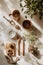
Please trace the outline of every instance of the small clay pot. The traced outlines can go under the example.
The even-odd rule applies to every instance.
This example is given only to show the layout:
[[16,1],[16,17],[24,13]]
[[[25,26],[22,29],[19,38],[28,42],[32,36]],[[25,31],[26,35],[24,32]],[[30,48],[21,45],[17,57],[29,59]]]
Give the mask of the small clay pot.
[[28,20],[24,20],[22,24],[22,26],[26,29],[30,29],[32,25],[30,21]]
[[12,15],[15,20],[18,21],[20,20],[20,14],[19,10],[15,10],[11,13],[13,14],[9,14],[10,17]]

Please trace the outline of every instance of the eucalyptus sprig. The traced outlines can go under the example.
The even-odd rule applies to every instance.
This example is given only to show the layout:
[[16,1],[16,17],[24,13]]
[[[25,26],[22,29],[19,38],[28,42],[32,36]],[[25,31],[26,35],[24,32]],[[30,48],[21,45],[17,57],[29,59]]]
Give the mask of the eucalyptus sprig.
[[25,39],[31,44],[35,44],[35,41],[39,39],[38,38],[34,33],[33,31],[30,31],[29,34],[24,34]]

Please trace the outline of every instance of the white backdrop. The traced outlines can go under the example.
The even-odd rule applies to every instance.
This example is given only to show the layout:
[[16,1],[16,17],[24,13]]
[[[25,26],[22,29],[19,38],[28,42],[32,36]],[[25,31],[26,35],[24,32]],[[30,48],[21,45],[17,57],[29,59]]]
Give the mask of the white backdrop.
[[[7,42],[9,38],[8,38],[7,32],[9,29],[12,29],[12,28],[9,24],[5,19],[3,19],[3,15],[4,15],[9,18],[8,15],[10,12],[13,11],[14,9],[18,9],[21,12],[21,14],[23,16],[24,19],[24,15],[23,12],[21,12],[21,9],[19,5],[19,0],[0,0],[0,40],[2,43],[4,42],[5,43]],[[34,27],[35,26],[40,32],[42,37],[40,39],[43,44],[43,36],[42,35],[43,35],[43,20],[39,20],[38,17],[35,17],[32,19],[30,17],[28,19],[31,20],[32,23]],[[21,60],[18,62],[18,65],[38,65],[35,59],[31,56],[31,58],[33,58],[32,60],[32,62],[30,61],[32,63],[33,61],[34,63],[33,64],[29,64],[29,61],[30,59],[27,58],[30,57],[27,55],[25,56],[26,57],[26,60],[24,59],[24,57],[21,57]],[[42,63],[42,65],[43,65],[43,62],[42,62],[43,61],[43,57],[41,58],[41,60],[38,60],[39,62]],[[2,52],[0,52],[0,56],[3,57],[3,62],[5,62],[3,55],[1,55],[2,54]],[[7,65],[2,63],[1,58],[0,58],[0,61],[1,62],[0,65]],[[43,51],[41,50],[43,54]],[[5,42],[5,41],[7,41]],[[22,14],[23,14],[23,15]],[[7,24],[6,23],[7,23]],[[26,61],[27,60],[27,61]]]

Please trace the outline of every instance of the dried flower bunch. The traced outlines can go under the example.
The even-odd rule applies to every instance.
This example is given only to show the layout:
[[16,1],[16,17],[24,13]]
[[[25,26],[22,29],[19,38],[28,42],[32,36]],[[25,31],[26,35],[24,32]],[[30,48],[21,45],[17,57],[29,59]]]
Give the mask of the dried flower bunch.
[[40,53],[38,47],[36,47],[32,45],[30,45],[28,49],[30,53],[31,53],[35,56],[37,56],[35,57],[39,56]]

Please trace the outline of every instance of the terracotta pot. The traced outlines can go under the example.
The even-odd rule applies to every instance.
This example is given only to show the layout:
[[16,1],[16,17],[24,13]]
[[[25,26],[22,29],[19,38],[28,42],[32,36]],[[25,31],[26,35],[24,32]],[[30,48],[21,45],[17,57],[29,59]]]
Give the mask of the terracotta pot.
[[20,14],[19,10],[15,10],[10,14],[8,15],[11,16],[12,15],[15,20],[18,21],[20,20]]
[[32,25],[30,21],[28,20],[24,20],[22,24],[22,26],[26,29],[30,29]]

